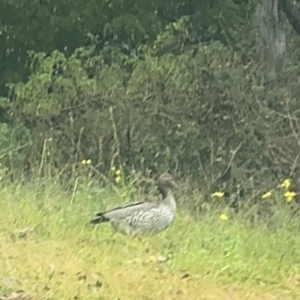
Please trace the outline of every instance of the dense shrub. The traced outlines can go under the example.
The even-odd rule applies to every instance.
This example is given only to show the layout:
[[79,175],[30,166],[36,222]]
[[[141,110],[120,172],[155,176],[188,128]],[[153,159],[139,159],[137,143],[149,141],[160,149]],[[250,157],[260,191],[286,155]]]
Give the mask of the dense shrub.
[[32,52],[30,63],[32,72],[27,82],[10,85],[9,108],[11,132],[7,133],[12,145],[23,145],[13,157],[3,156],[3,162],[13,169],[32,169],[44,162],[60,169],[71,170],[73,165],[88,157],[100,171],[106,171],[116,158],[128,170],[132,168],[157,172],[172,170],[183,176],[191,176],[198,181],[203,190],[219,187],[236,190],[238,185],[247,190],[258,183],[264,189],[275,177],[288,176],[290,172],[298,170],[299,131],[297,118],[299,105],[297,99],[299,94],[298,69],[289,65],[280,75],[270,74],[265,75],[254,60],[245,60],[241,55],[218,42],[207,45],[199,44],[197,51],[192,54],[186,49],[175,55],[168,53],[157,56],[148,48],[138,57],[127,56],[118,51],[96,52],[91,48],[80,48],[70,57],[66,57],[63,52],[55,51],[49,56]]

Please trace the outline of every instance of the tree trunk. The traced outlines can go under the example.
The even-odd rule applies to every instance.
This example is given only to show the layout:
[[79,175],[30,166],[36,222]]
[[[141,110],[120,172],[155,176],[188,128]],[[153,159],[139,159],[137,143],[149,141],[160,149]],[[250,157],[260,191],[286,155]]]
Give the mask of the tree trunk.
[[286,47],[286,38],[282,23],[282,19],[279,14],[278,5],[278,0],[262,0],[258,7],[257,14],[259,20],[261,37],[262,38],[261,49],[261,62],[265,67],[267,71],[273,71],[277,72],[281,70],[283,63],[284,55]]

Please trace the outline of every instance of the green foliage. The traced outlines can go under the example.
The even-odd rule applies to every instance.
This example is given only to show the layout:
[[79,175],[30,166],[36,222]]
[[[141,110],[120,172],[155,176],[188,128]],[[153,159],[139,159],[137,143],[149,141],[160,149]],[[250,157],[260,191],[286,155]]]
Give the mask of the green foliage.
[[[179,176],[191,176],[203,191],[209,193],[215,189],[223,189],[229,192],[248,191],[259,185],[263,189],[268,189],[274,179],[280,177],[296,176],[299,168],[297,153],[299,134],[297,119],[299,86],[296,63],[300,51],[295,51],[280,74],[266,74],[258,63],[255,43],[256,35],[253,22],[254,3],[226,1],[221,8],[220,4],[204,2],[200,4],[192,3],[190,8],[185,4],[174,1],[170,2],[167,10],[161,11],[167,3],[154,3],[92,2],[86,7],[78,0],[72,9],[65,2],[41,3],[44,9],[29,11],[41,18],[49,17],[54,21],[43,25],[42,35],[30,39],[22,51],[26,69],[19,70],[29,75],[26,80],[7,83],[8,94],[0,103],[6,130],[3,135],[3,154],[14,150],[14,156],[4,154],[3,163],[14,174],[37,170],[39,175],[60,172],[74,179],[78,176],[78,165],[82,159],[93,159],[93,175],[97,172],[107,172],[115,161],[123,168],[127,177],[133,168],[145,172],[160,173],[166,170],[176,171]],[[26,30],[11,19],[13,26],[5,28],[4,34],[8,37],[16,30]],[[27,11],[29,3],[16,4],[12,1],[2,2],[12,9],[20,7]],[[82,46],[86,33],[91,46]],[[96,14],[104,11],[104,17],[95,22]],[[78,38],[71,46],[72,29]],[[53,38],[44,43],[40,40],[47,34]],[[64,9],[72,11],[68,18],[63,18]],[[11,40],[6,43],[17,43]]]
[[[22,81],[29,75],[25,67],[28,51],[43,52],[49,54],[54,50],[64,51],[70,56],[77,48],[88,45],[96,45],[101,50],[107,45],[116,47],[126,53],[135,54],[140,47],[153,42],[160,33],[167,25],[187,16],[191,16],[189,27],[190,37],[186,37],[187,40],[196,41],[222,39],[223,32],[225,32],[224,26],[232,27],[232,23],[227,20],[244,21],[246,16],[253,10],[246,0],[240,1],[239,5],[235,4],[230,0],[223,2],[199,1],[182,2],[181,0],[157,1],[142,1],[100,0],[87,2],[82,0],[67,1],[47,0],[35,1],[21,0],[3,0],[0,4],[0,20],[4,20],[0,25],[0,41],[2,46],[0,50],[2,59],[0,73],[0,95],[6,94],[5,83]],[[233,30],[225,34],[229,36]],[[234,24],[235,28],[240,25]]]
[[[243,183],[245,188],[251,188],[263,178],[274,179],[274,172],[279,172],[278,176],[287,176],[286,168],[292,166],[296,157],[291,151],[297,132],[292,115],[297,105],[292,96],[298,93],[298,83],[286,81],[284,86],[280,84],[282,78],[287,78],[296,71],[287,68],[287,73],[277,77],[265,77],[254,62],[243,64],[241,57],[217,41],[208,45],[198,45],[197,53],[191,56],[189,51],[178,54],[164,54],[157,57],[146,48],[142,59],[133,59],[117,52],[108,58],[105,50],[97,55],[93,49],[79,49],[69,58],[61,52],[55,51],[49,56],[39,53],[32,53],[29,65],[33,70],[27,82],[10,85],[9,113],[15,116],[13,126],[17,127],[22,144],[30,143],[24,150],[24,161],[18,161],[18,167],[25,164],[29,161],[32,167],[39,165],[42,159],[56,166],[64,166],[68,169],[85,157],[91,158],[99,170],[103,171],[110,167],[111,161],[118,157],[126,170],[133,168],[158,172],[177,169],[180,174],[189,174],[197,178],[208,191],[216,187],[236,190],[238,184]],[[287,109],[280,119],[276,113],[277,109]],[[289,148],[285,155],[273,151]],[[292,99],[285,104],[279,99],[288,97]],[[295,136],[289,140],[285,138],[292,131]],[[273,140],[276,135],[282,138]],[[132,71],[127,70],[130,63]],[[285,84],[289,84],[289,93]]]

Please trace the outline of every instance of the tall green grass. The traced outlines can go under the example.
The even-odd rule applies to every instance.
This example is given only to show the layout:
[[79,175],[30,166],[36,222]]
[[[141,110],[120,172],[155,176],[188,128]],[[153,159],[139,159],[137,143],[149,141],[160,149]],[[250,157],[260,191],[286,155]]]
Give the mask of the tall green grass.
[[[255,209],[242,209],[238,214],[228,210],[223,199],[211,199],[210,209],[203,210],[197,214],[189,212],[187,203],[204,201],[199,192],[178,194],[179,208],[175,221],[169,229],[158,235],[150,238],[132,239],[113,232],[109,225],[91,226],[88,222],[95,212],[118,205],[130,200],[136,200],[144,195],[135,189],[135,194],[124,185],[118,189],[110,186],[99,187],[79,181],[69,192],[64,192],[57,182],[39,180],[39,184],[33,183],[8,184],[3,186],[0,192],[0,291],[4,296],[19,291],[34,299],[300,299],[300,218],[291,212],[290,207],[279,192],[267,200],[256,199],[264,202]],[[230,218],[226,221],[219,220],[220,214],[226,212]],[[265,216],[256,216],[258,208],[268,212]]]

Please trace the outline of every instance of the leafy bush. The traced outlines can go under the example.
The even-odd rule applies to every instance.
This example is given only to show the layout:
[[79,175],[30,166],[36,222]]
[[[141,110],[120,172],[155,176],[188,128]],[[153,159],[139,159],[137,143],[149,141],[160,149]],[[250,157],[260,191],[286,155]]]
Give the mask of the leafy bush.
[[[91,158],[96,169],[105,173],[116,159],[128,173],[132,168],[155,173],[171,170],[182,176],[192,176],[205,193],[217,188],[225,189],[230,192],[251,189],[255,186],[266,190],[275,178],[294,174],[299,168],[298,155],[299,139],[297,94],[299,95],[298,69],[290,63],[280,75],[265,74],[249,53],[247,60],[242,53],[234,51],[217,41],[207,45],[199,43],[196,47],[181,47],[178,42],[172,52],[164,51],[164,41],[168,45],[187,25],[183,18],[173,30],[166,29],[165,34],[159,36],[153,47],[143,47],[138,56],[126,55],[116,48],[108,47],[99,52],[92,48],[79,48],[69,57],[56,50],[49,57],[42,53],[30,53],[31,74],[27,81],[9,85],[10,95],[6,100],[10,103],[9,114],[14,116],[11,126],[15,131],[19,144],[28,145],[20,150],[20,156],[11,167],[33,169],[38,166],[42,173],[41,165],[63,170],[68,174],[76,174],[76,164],[85,158]],[[179,34],[179,40],[185,35]]]

